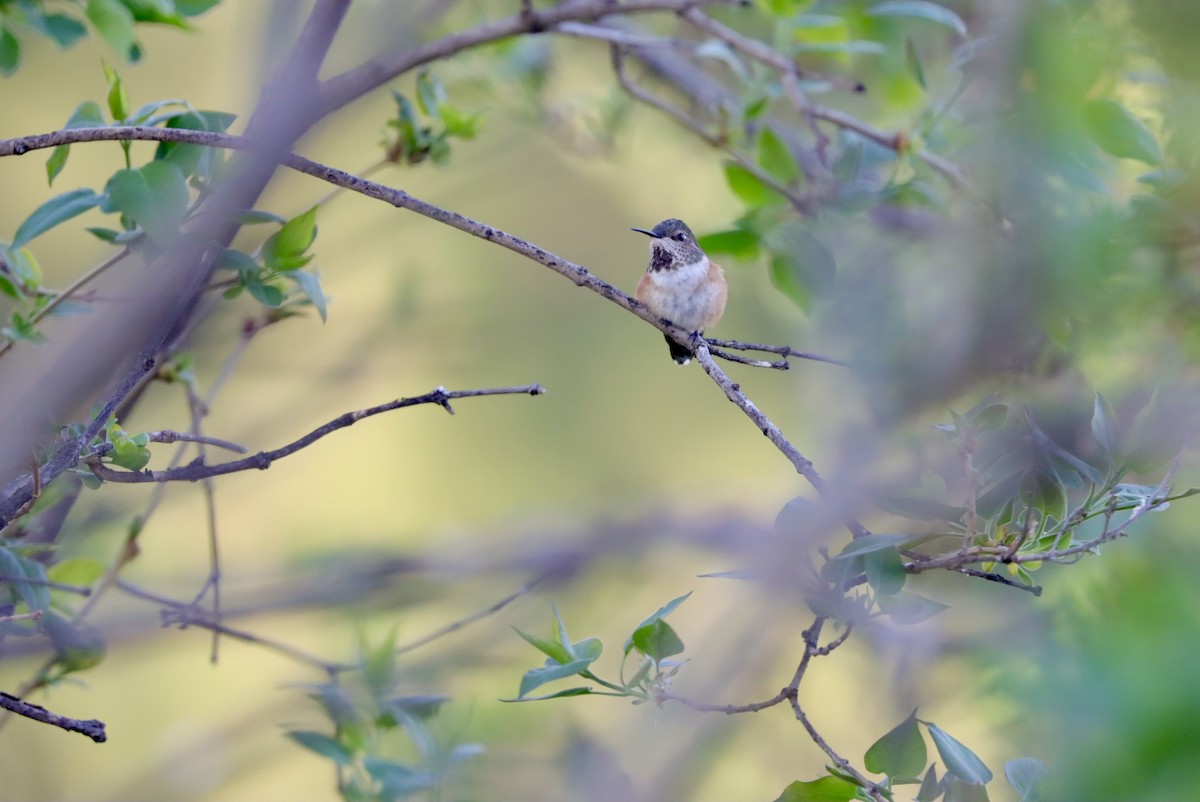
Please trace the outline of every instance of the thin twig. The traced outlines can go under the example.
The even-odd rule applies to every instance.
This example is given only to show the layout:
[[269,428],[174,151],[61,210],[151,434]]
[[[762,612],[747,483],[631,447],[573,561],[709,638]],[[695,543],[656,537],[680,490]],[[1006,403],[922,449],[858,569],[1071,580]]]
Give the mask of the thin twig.
[[233,452],[243,454],[249,450],[235,442],[196,433],[188,433],[169,430],[161,430],[146,433],[150,441],[166,444],[180,442],[188,442],[218,447]]
[[[74,296],[78,291],[101,275],[128,255],[130,251],[128,245],[86,272],[53,297],[45,306],[35,311],[29,318],[29,324],[35,325],[50,314],[62,303]],[[14,347],[16,340],[7,340],[0,348],[1,357]]]
[[754,367],[775,369],[778,370],[790,370],[790,365],[786,360],[772,361],[760,360],[729,353],[714,347],[710,344],[710,352],[713,356],[721,358],[731,362],[748,365]]
[[518,599],[532,591],[534,587],[544,579],[547,575],[542,575],[527,582],[517,590],[486,608],[444,626],[425,636],[395,649],[394,654],[398,656],[424,646],[431,642],[464,628],[470,624],[494,614],[503,609]]
[[[796,471],[807,480],[826,502],[842,506],[809,460],[787,439],[779,428],[755,405],[714,361],[706,344],[702,340],[695,350],[696,360],[708,375],[724,392],[727,398],[737,406],[792,464]],[[847,511],[842,510],[842,519],[855,538],[866,536],[871,533]]]
[[784,356],[790,356],[802,359],[822,362],[849,368],[853,367],[850,363],[843,360],[810,352],[801,351],[785,345],[780,345],[749,343],[733,340],[724,340],[705,337],[711,349],[712,346],[737,350],[744,350],[778,354]]
[[1044,590],[1041,586],[1024,584],[1026,583],[1013,580],[1000,574],[972,569],[964,567],[953,569],[958,573],[986,580],[991,581],[1031,593],[1035,596],[1040,596]]
[[[210,587],[212,591],[212,621],[218,628],[221,623],[221,567],[215,496],[215,484],[211,477],[202,481],[204,494],[209,551],[209,575],[193,603],[198,604]],[[202,461],[205,457],[203,439],[200,430],[207,409],[191,385],[186,385],[186,393],[191,419],[192,434],[198,439],[198,459]],[[220,634],[219,629],[213,628],[212,633],[210,660],[214,665],[218,662]],[[243,448],[240,453],[246,453]]]
[[113,470],[93,457],[85,461],[89,468],[99,479],[119,483],[132,483],[192,481],[254,469],[267,470],[273,462],[295,453],[334,432],[352,425],[360,420],[393,410],[425,404],[438,404],[452,414],[451,400],[472,397],[500,395],[541,395],[546,391],[540,384],[513,387],[488,388],[459,391],[448,391],[441,387],[421,396],[399,399],[369,408],[346,413],[317,428],[300,438],[280,448],[256,454],[250,457],[210,466],[198,461],[185,466],[163,470],[123,471]]

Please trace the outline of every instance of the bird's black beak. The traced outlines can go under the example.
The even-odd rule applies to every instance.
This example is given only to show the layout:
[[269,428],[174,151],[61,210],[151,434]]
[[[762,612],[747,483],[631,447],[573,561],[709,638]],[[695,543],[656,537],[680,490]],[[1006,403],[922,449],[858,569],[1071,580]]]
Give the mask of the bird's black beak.
[[653,238],[655,236],[652,231],[647,230],[639,228],[631,228],[630,230],[637,232],[642,233]]

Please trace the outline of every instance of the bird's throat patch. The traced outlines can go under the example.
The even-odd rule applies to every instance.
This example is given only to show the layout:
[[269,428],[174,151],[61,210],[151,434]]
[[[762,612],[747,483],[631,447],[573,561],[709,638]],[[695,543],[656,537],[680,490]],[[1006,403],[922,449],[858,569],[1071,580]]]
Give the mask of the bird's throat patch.
[[673,269],[675,265],[673,255],[665,249],[656,247],[652,249],[652,256],[649,268],[651,272],[658,272]]

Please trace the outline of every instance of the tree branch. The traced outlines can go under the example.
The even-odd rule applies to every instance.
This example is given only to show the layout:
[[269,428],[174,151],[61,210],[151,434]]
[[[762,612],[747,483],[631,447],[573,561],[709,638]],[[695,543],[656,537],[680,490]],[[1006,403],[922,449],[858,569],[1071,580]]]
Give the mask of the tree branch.
[[713,360],[707,344],[702,341],[694,351],[697,361],[709,376],[723,391],[728,399],[737,406],[792,464],[796,471],[807,480],[824,500],[841,510],[843,521],[855,538],[866,536],[871,533],[852,515],[846,511],[808,459],[788,441],[779,428],[764,414],[757,407]]
[[97,743],[104,743],[107,739],[104,722],[97,720],[80,720],[56,714],[41,706],[26,702],[18,697],[0,691],[0,707],[18,715],[71,732],[77,732],[87,736]]

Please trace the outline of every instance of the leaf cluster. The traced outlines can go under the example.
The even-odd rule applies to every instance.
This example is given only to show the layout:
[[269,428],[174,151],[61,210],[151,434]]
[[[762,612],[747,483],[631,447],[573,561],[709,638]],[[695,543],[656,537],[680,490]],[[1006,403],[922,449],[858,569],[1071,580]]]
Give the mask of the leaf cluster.
[[389,162],[413,165],[429,160],[438,165],[446,165],[451,155],[453,139],[470,140],[476,137],[480,129],[481,115],[464,112],[450,103],[444,84],[428,70],[422,70],[416,78],[416,102],[397,90],[391,90],[397,107],[396,116],[385,122],[385,137],[382,144]]
[[[506,701],[536,701],[585,695],[601,695],[631,698],[635,705],[657,700],[683,665],[668,659],[684,652],[682,639],[664,619],[690,596],[690,592],[665,604],[634,628],[625,643],[618,681],[605,680],[593,672],[591,666],[603,653],[603,643],[593,636],[575,643],[568,635],[565,623],[555,606],[550,639],[515,630],[523,639],[546,656],[544,665],[526,671],[521,680],[517,698]],[[592,685],[576,686],[547,695],[532,697],[530,693],[545,684],[576,675],[605,689],[599,691]],[[631,676],[625,677],[625,663],[632,653],[638,654],[638,663]]]
[[148,24],[164,25],[187,31],[193,30],[189,20],[207,11],[221,0],[71,0],[67,2],[50,4],[43,0],[1,0],[0,5],[0,76],[10,76],[18,70],[22,59],[23,36],[38,36],[48,39],[62,49],[70,48],[91,31],[97,34],[129,63],[141,60],[142,49],[137,40],[137,26]]
[[299,686],[319,705],[332,727],[332,734],[306,729],[290,729],[286,735],[305,749],[329,760],[339,768],[341,798],[349,802],[390,802],[424,796],[438,787],[452,769],[483,752],[482,746],[473,743],[441,744],[430,724],[450,697],[407,692],[397,662],[394,631],[375,645],[361,637],[357,662],[327,682]]
[[[869,791],[877,790],[888,800],[897,799],[897,785],[918,785],[915,802],[987,802],[987,786],[994,774],[975,753],[936,724],[918,719],[915,709],[906,719],[875,742],[864,754],[864,764],[869,772],[883,775],[883,780],[872,789],[864,788],[857,779],[831,766],[826,776],[810,781],[794,781],[774,802],[847,802],[870,799]],[[1031,758],[1021,758],[1008,762],[1005,771],[1006,779],[1017,793],[1019,802],[1040,802],[1039,784],[1046,773],[1045,765]],[[939,778],[936,763],[928,763],[928,749],[921,731],[923,725],[944,767],[944,772]]]

